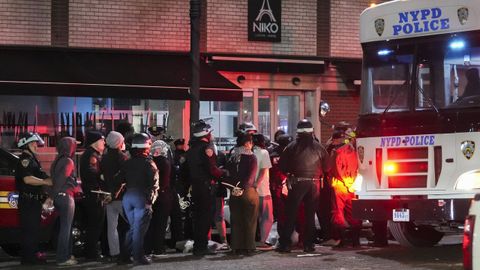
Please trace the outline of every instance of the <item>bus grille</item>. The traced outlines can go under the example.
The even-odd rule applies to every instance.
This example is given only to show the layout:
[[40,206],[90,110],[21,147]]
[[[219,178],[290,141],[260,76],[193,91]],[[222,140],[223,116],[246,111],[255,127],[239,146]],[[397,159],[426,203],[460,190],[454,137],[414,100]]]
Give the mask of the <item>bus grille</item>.
[[388,188],[427,188],[428,164],[428,147],[415,147],[413,148],[397,148],[387,149],[387,161],[395,162],[399,168],[395,174],[388,176]]

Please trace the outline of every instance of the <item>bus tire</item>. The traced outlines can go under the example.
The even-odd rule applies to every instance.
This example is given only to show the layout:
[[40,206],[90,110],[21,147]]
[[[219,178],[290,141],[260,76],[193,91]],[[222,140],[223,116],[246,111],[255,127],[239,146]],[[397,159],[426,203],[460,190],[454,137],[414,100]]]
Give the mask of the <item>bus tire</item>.
[[4,252],[8,255],[13,257],[17,257],[20,256],[20,248],[21,250],[20,244],[9,243],[5,243],[0,245],[3,251]]
[[394,222],[390,220],[388,222],[388,226],[392,235],[402,246],[413,247],[429,247],[433,246],[439,242],[445,234],[435,230],[432,226],[426,225],[421,225],[417,226],[412,222]]

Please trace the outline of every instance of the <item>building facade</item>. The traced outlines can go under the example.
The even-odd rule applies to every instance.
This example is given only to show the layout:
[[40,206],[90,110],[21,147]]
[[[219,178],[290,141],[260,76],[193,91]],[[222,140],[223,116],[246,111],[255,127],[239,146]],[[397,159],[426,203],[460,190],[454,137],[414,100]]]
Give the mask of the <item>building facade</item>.
[[[149,126],[162,126],[171,137],[188,137],[189,132],[190,38],[190,0],[121,0],[109,1],[87,0],[19,0],[15,1],[0,1],[0,60],[6,64],[0,71],[0,107],[4,113],[1,145],[8,148],[21,130],[35,129],[51,140],[61,133],[80,137],[88,125],[107,131],[115,128],[118,123],[129,120],[139,132]],[[236,127],[243,121],[253,122],[261,132],[271,137],[279,128],[293,135],[297,121],[307,117],[314,123],[316,134],[323,142],[329,137],[331,124],[344,120],[355,123],[358,112],[359,86],[362,54],[358,36],[360,12],[372,4],[378,4],[380,0],[201,0],[200,44],[201,52],[201,94],[200,117],[210,119],[220,144],[226,147],[231,144]],[[331,104],[332,109],[322,125],[318,116],[319,103],[322,98]]]

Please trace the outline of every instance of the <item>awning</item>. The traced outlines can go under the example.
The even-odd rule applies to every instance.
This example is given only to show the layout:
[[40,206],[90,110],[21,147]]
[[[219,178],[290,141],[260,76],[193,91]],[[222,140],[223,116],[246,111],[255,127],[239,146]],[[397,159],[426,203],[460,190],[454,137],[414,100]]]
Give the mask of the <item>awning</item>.
[[208,64],[217,70],[228,71],[260,72],[275,73],[311,74],[323,74],[325,66],[324,60],[317,57],[288,56],[276,55],[248,55],[240,54],[236,55],[216,54],[211,54],[207,56]]
[[[191,61],[188,53],[181,53],[135,50],[130,50],[42,47],[0,46],[0,94],[7,95],[77,96],[92,97],[140,98],[157,99],[169,99],[186,100],[190,98],[189,92],[191,73]],[[200,65],[200,100],[228,101],[242,101],[242,93],[240,89],[202,61]]]

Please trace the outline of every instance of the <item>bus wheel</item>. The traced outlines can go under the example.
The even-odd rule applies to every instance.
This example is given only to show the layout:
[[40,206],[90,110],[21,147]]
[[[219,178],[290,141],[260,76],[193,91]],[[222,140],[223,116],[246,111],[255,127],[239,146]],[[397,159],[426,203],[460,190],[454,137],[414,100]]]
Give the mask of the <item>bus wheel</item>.
[[21,248],[19,244],[1,244],[1,247],[5,253],[11,256],[16,257],[20,255],[20,250]]
[[435,230],[432,226],[424,225],[420,225],[418,226],[411,222],[394,222],[390,220],[388,222],[388,226],[392,235],[402,246],[415,247],[430,247],[438,243],[442,238],[445,234]]

